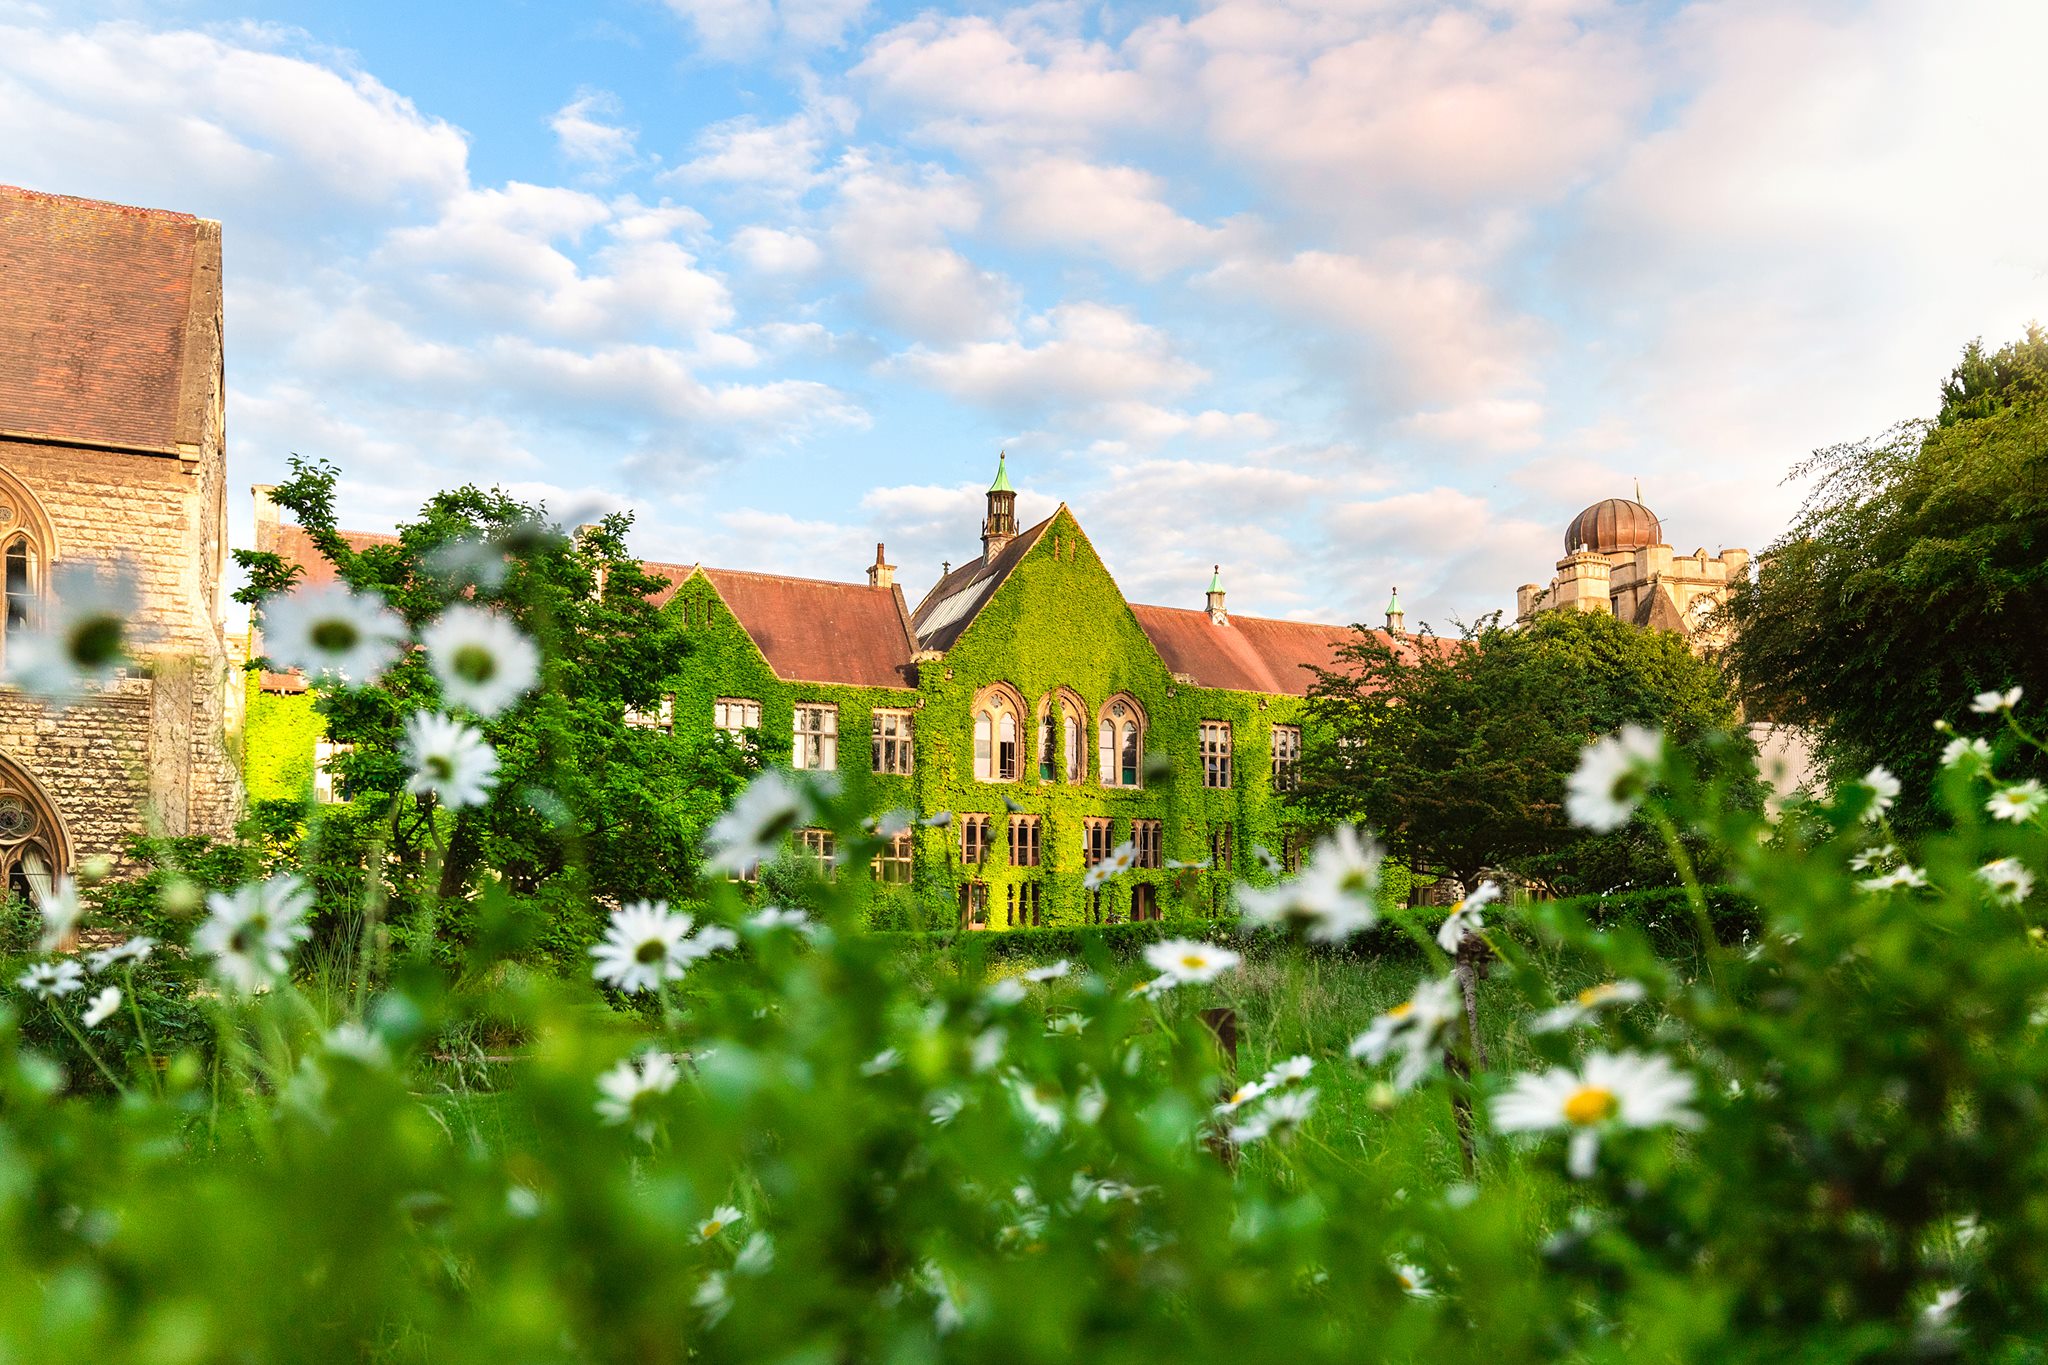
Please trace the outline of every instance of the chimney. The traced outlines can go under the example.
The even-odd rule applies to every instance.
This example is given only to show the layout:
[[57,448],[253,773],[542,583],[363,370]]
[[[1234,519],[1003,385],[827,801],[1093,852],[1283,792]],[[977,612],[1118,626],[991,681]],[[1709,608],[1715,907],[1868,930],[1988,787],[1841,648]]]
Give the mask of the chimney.
[[273,553],[277,548],[281,518],[279,509],[272,497],[276,486],[258,484],[251,487],[254,508],[255,550]]
[[1220,565],[1215,565],[1212,571],[1212,579],[1207,591],[1207,612],[1213,623],[1220,625],[1228,625],[1228,617],[1225,608],[1225,593],[1220,577]]
[[1398,600],[1398,586],[1393,588],[1386,612],[1386,630],[1389,635],[1399,637],[1405,634],[1405,615]]
[[866,570],[869,586],[879,588],[886,588],[894,585],[895,566],[885,561],[885,550],[883,542],[878,542],[875,562]]

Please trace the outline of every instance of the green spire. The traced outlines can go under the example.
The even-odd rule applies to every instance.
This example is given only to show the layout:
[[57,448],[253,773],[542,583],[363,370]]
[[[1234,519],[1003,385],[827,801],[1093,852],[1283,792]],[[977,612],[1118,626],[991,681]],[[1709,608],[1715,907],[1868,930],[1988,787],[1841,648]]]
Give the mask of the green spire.
[[999,492],[1015,492],[1007,477],[1006,464],[1006,452],[999,452],[999,465],[996,477],[988,491],[992,493]]
[[1393,588],[1386,611],[1387,615],[1401,614],[1402,610],[1398,598],[1398,586]]
[[1210,593],[1219,593],[1224,591],[1220,575],[1220,565],[1213,566],[1212,579],[1206,590]]

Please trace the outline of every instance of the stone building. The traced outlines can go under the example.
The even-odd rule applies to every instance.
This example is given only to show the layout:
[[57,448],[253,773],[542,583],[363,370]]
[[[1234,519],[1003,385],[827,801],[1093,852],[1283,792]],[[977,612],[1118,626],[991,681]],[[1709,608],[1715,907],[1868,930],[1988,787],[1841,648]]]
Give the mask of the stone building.
[[1702,649],[1713,643],[1710,618],[1746,571],[1751,557],[1746,549],[1726,549],[1710,557],[1703,548],[1679,556],[1664,540],[1659,518],[1639,501],[1611,497],[1587,508],[1572,520],[1565,533],[1565,552],[1547,589],[1530,582],[1517,588],[1517,619],[1526,619],[1536,611],[1550,609],[1608,612],[1626,623],[1678,632]]
[[[950,570],[911,608],[881,545],[861,581],[833,582],[687,564],[646,564],[669,584],[661,598],[695,642],[659,711],[627,718],[689,742],[755,743],[770,762],[834,773],[878,810],[904,809],[920,816],[870,868],[839,871],[872,884],[876,925],[991,929],[1222,913],[1240,876],[1257,878],[1255,849],[1292,864],[1307,838],[1285,796],[1295,784],[1315,667],[1334,667],[1352,629],[1230,612],[1219,570],[1195,607],[1128,603],[1067,506],[1024,528],[1003,468],[986,496],[979,557]],[[250,707],[251,795],[294,797],[319,789],[316,714],[293,680],[269,677]],[[258,501],[261,544],[303,563],[311,545]],[[1086,870],[1129,843],[1137,866],[1102,888],[1085,885]],[[836,852],[829,831],[799,830],[795,846],[830,867]]]
[[121,859],[131,839],[141,834],[226,834],[241,808],[238,777],[226,745],[236,661],[224,628],[222,592],[226,552],[222,281],[220,224],[185,214],[61,197],[0,185],[0,562],[4,562],[6,617],[0,647],[44,611],[53,566],[76,563],[134,576],[143,656],[111,684],[66,709],[52,709],[12,689],[0,689],[0,875],[20,891],[95,854]]

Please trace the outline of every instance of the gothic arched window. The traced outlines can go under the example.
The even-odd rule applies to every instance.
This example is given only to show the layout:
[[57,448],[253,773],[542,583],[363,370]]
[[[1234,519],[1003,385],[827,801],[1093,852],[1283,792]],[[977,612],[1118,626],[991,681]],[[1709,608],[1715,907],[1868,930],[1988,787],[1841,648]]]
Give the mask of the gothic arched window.
[[1020,720],[1024,708],[1018,695],[1008,686],[999,684],[983,690],[975,700],[973,713],[974,741],[974,776],[978,781],[1014,782],[1019,777],[1022,754]]
[[1126,694],[1119,694],[1105,702],[1098,719],[1098,746],[1100,781],[1104,786],[1142,787],[1144,735],[1147,718],[1135,699]]
[[4,583],[4,619],[0,619],[0,657],[4,657],[4,645],[36,622],[49,579],[50,565],[58,553],[54,529],[38,498],[12,474],[0,468],[0,583]]
[[24,767],[0,756],[0,885],[32,900],[51,891],[57,877],[71,872],[73,855],[68,830],[58,810],[39,782]]
[[1079,783],[1086,774],[1085,725],[1086,706],[1079,695],[1068,688],[1061,686],[1040,701],[1038,734],[1039,774],[1042,781],[1056,781],[1063,774],[1068,783]]

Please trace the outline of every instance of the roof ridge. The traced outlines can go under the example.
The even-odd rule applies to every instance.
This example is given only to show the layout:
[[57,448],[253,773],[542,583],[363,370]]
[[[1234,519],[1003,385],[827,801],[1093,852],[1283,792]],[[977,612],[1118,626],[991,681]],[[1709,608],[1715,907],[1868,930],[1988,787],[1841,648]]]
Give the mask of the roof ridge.
[[783,581],[814,584],[824,586],[855,588],[865,591],[875,589],[876,585],[858,581],[836,580],[752,570],[732,569],[702,564],[693,567],[701,568],[708,573],[720,573],[760,578],[770,578]]
[[162,219],[184,223],[219,222],[186,212],[42,191],[0,182],[0,196],[36,201],[48,204],[107,210],[140,217]]
[[[1353,629],[1356,623],[1349,625],[1317,621],[1308,621],[1262,616],[1233,610],[1229,612],[1230,621],[1253,621],[1321,629],[1346,630]],[[1204,616],[1208,614],[1205,609],[1145,603],[1131,603],[1132,608],[1186,613],[1191,615]]]

